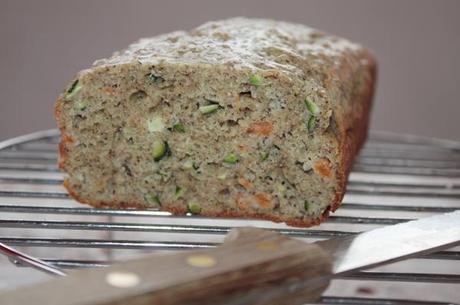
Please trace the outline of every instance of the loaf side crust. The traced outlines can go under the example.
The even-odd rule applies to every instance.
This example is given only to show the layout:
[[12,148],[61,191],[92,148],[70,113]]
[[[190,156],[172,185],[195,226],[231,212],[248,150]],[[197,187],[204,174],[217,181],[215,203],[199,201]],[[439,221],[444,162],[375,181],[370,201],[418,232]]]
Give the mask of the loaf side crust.
[[349,173],[351,172],[355,158],[366,141],[368,133],[372,103],[375,92],[375,87],[377,71],[377,65],[375,59],[370,53],[366,52],[363,56],[363,60],[365,60],[369,63],[368,68],[369,76],[362,85],[354,90],[354,94],[352,95],[352,99],[357,101],[362,106],[361,111],[356,111],[352,108],[348,108],[343,116],[338,117],[339,132],[341,159],[341,165],[338,170],[338,186],[335,199],[329,208],[332,212],[338,210],[346,191],[346,187],[348,180]]

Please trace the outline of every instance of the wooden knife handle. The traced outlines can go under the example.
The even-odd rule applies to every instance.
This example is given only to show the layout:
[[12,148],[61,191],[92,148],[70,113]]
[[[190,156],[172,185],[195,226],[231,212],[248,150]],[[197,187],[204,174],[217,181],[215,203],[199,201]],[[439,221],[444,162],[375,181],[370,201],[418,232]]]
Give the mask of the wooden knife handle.
[[66,277],[57,277],[42,283],[0,294],[0,304],[7,305],[44,304],[53,305],[135,305],[158,304],[165,305],[202,304],[268,304],[300,304],[318,299],[329,283],[331,272],[331,259],[318,245],[310,244],[269,231],[255,228],[239,228],[231,231],[227,236],[222,246],[209,250],[187,251],[170,254],[154,254],[138,259],[117,264],[104,268],[98,268],[75,271]]

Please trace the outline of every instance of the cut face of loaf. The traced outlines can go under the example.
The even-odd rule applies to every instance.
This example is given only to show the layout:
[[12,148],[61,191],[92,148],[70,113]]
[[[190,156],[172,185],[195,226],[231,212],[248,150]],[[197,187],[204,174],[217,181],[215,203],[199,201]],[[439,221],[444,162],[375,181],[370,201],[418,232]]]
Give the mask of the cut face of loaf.
[[148,39],[143,39],[109,58],[97,61],[91,69],[81,71],[57,100],[55,111],[62,137],[60,148],[60,167],[68,174],[64,184],[75,199],[96,207],[127,208],[156,208],[177,214],[189,212],[209,216],[263,218],[298,226],[308,226],[318,223],[340,204],[353,159],[366,136],[370,104],[373,91],[375,63],[368,51],[345,40],[324,34],[301,25],[265,20],[236,18],[223,21],[207,23],[190,32],[176,32]]

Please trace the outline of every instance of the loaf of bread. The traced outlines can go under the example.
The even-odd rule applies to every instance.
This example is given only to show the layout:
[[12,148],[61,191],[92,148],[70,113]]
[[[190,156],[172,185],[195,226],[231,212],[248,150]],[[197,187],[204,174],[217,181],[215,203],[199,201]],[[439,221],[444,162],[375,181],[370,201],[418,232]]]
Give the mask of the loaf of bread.
[[142,39],[108,58],[96,61],[91,68],[79,72],[56,102],[55,113],[61,133],[59,166],[67,173],[64,184],[71,196],[81,202],[100,208],[155,208],[177,214],[190,213],[216,217],[240,217],[266,219],[295,226],[308,226],[317,224],[339,206],[344,194],[348,175],[354,158],[366,137],[369,113],[373,92],[376,65],[373,56],[364,48],[348,41],[298,24],[258,19],[234,18],[227,20],[207,23],[188,32],[175,32],[147,39]]

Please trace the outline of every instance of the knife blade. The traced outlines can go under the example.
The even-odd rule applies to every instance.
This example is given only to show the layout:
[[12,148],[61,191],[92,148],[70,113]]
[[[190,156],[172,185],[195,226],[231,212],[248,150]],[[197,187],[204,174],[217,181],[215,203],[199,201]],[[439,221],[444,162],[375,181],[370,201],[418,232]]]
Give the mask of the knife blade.
[[453,212],[406,222],[376,229],[361,233],[354,236],[315,242],[333,256],[333,274],[342,274],[352,272],[364,268],[368,268],[422,254],[453,246],[460,243],[460,209]]
[[155,254],[139,259],[116,264],[106,268],[97,268],[72,272],[66,277],[60,277],[22,289],[18,289],[0,294],[0,304],[10,305],[20,305],[33,303],[55,305],[99,305],[132,304],[136,305],[151,304],[173,305],[182,304],[224,304],[229,305],[256,304],[267,305],[283,303],[300,304],[317,299],[327,287],[329,282],[334,276],[399,260],[415,255],[430,252],[460,244],[460,210],[453,212],[376,229],[348,237],[316,242],[310,244],[266,230],[253,228],[236,228],[228,234],[222,246],[210,250],[188,251],[172,254]]

